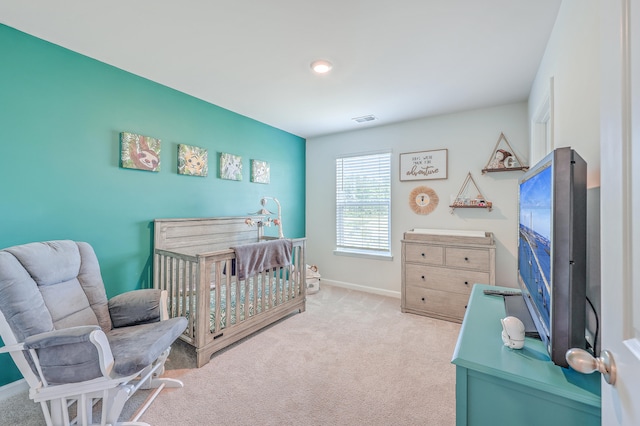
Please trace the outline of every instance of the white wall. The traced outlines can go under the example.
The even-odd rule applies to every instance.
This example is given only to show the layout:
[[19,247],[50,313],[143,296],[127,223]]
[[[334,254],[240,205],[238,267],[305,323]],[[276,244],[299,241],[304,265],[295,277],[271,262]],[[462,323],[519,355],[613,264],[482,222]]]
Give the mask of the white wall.
[[[319,265],[323,281],[354,288],[360,288],[379,293],[399,296],[401,281],[401,240],[404,232],[413,228],[467,229],[493,232],[496,239],[496,281],[498,285],[516,287],[517,183],[522,171],[480,174],[487,163],[502,131],[522,161],[527,165],[529,148],[528,111],[526,102],[508,105],[427,118],[386,126],[366,128],[362,130],[308,139],[306,146],[306,161],[307,263]],[[392,148],[392,242],[393,262],[333,255],[335,240],[335,159],[337,155],[375,151]],[[448,179],[399,182],[399,153],[442,149],[448,149]],[[469,170],[487,199],[493,202],[493,211],[482,209],[457,209],[452,215],[449,208],[450,196],[458,193]],[[417,215],[409,207],[409,193],[417,186],[426,185],[436,192],[440,200],[438,207],[428,215]]]
[[[308,262],[319,265],[323,280],[386,294],[398,295],[400,288],[400,242],[404,231],[417,227],[484,230],[494,232],[497,242],[497,285],[516,286],[517,180],[521,172],[497,173],[482,175],[480,171],[486,163],[493,147],[502,131],[526,164],[534,153],[530,153],[530,126],[546,97],[550,95],[550,81],[553,77],[552,115],[554,147],[572,146],[588,162],[589,208],[589,291],[594,298],[599,292],[599,188],[600,184],[599,107],[598,7],[597,0],[564,0],[527,103],[502,106],[422,119],[409,122],[316,138],[307,139],[307,216]],[[340,154],[374,151],[389,148],[393,149],[392,220],[392,238],[393,262],[332,255],[335,244],[335,157]],[[449,175],[447,180],[400,182],[398,178],[398,154],[407,152],[449,148]],[[458,192],[468,171],[472,173],[484,195],[494,203],[494,210],[457,210],[451,215],[448,207],[450,195]],[[440,198],[440,206],[427,216],[416,215],[408,207],[408,194],[418,184],[433,188]]]
[[588,162],[588,187],[600,187],[600,151],[599,136],[600,132],[599,91],[600,78],[599,41],[599,4],[597,0],[564,0],[561,5],[557,19],[530,93],[529,102],[529,115],[531,120],[548,92],[550,79],[553,78],[553,116],[554,148],[571,146]]
[[[529,97],[529,116],[532,121],[536,112],[548,92],[549,82],[553,77],[553,116],[554,148],[569,146],[573,148],[584,158],[588,165],[588,209],[587,254],[588,258],[587,281],[587,295],[600,313],[600,152],[600,87],[599,4],[598,0],[563,0],[558,16]],[[590,316],[589,329],[595,330],[595,320]]]

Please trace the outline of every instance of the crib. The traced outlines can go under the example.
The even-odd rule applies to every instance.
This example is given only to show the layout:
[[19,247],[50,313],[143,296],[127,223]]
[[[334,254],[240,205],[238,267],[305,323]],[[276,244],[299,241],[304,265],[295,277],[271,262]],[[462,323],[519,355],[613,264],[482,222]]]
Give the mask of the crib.
[[205,365],[214,353],[295,312],[304,312],[306,308],[305,238],[292,239],[292,261],[290,265],[252,274],[240,281],[234,273],[235,250],[229,248],[265,240],[261,218],[227,217],[223,218],[199,218],[155,219],[154,224],[154,258],[153,279],[154,287],[169,292],[169,317],[182,316],[188,318],[188,326],[180,338],[194,349],[198,368]]

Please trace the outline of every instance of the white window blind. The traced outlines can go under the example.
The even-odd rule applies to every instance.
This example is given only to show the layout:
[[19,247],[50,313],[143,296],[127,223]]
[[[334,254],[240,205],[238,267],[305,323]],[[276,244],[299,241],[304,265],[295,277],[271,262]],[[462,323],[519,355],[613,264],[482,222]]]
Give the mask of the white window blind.
[[379,153],[336,158],[336,222],[337,250],[361,252],[390,252],[391,172],[391,152]]

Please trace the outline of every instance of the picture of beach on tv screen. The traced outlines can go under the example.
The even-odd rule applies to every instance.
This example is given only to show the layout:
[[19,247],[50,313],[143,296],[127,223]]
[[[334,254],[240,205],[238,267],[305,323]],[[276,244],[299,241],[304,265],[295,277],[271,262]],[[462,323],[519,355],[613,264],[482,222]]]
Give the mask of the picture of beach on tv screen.
[[520,184],[519,251],[519,273],[528,293],[540,316],[548,334],[550,326],[551,257],[552,171],[551,167],[547,167],[539,173]]

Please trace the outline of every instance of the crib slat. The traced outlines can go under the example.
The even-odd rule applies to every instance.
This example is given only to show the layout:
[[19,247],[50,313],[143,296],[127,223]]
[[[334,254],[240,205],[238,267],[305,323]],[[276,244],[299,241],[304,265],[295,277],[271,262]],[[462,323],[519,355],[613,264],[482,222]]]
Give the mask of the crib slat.
[[255,297],[256,299],[256,305],[260,305],[260,309],[259,312],[261,313],[265,311],[266,296],[267,290],[266,281],[264,276],[261,276],[259,281],[258,284],[258,292]]
[[195,316],[196,326],[195,335],[196,345],[204,345],[207,341],[207,336],[209,333],[209,305],[210,301],[209,292],[210,291],[208,282],[211,275],[211,264],[205,261],[205,259],[200,256],[196,256],[197,260],[197,269],[195,285],[196,285],[195,292],[196,303]]
[[290,300],[292,299],[291,288],[291,281],[290,283],[291,275],[291,270],[290,266],[288,266],[284,268],[284,275],[282,279],[283,283],[285,287],[286,298],[285,302]]
[[264,274],[265,284],[268,288],[268,292],[267,305],[266,309],[269,310],[273,308],[274,304],[274,294],[273,281],[271,275],[265,272]]
[[189,289],[187,285],[188,284],[187,271],[188,267],[184,260],[180,260],[179,263],[180,280],[178,282],[179,289],[178,294],[183,296],[179,298],[180,302],[179,315],[183,315],[186,311],[186,306],[187,300],[189,296]]
[[[175,269],[175,262],[178,260],[172,257],[168,263],[168,278],[172,284],[168,295],[172,299],[170,300],[175,300],[176,295],[175,288],[175,277],[174,273]],[[170,316],[174,317],[178,315],[177,314],[176,304],[174,303],[171,310]]]
[[189,312],[188,319],[188,335],[193,338],[193,332],[196,322],[196,318],[195,291],[194,284],[196,281],[197,276],[196,269],[193,262],[188,262],[190,272],[189,273],[189,282],[187,283],[186,292],[185,299],[186,297],[186,311],[185,313]]
[[243,320],[247,320],[249,317],[250,294],[250,289],[254,279],[254,277],[250,277],[252,278],[246,280],[243,286],[244,292],[244,297],[240,300],[244,300],[243,307],[244,312],[244,316]]
[[[193,262],[187,261],[189,272],[188,277],[188,281],[185,285],[185,308],[186,310],[183,314],[189,313],[189,330],[193,330],[196,319],[195,291],[195,284],[197,278],[197,274],[196,269]],[[190,335],[192,336],[194,332],[190,331]]]
[[257,315],[259,313],[258,308],[258,302],[259,280],[256,279],[253,284],[253,292],[251,300],[251,302],[253,305],[253,315]]
[[221,327],[221,310],[220,308],[221,304],[221,300],[222,278],[223,265],[226,264],[226,270],[230,270],[230,262],[216,261],[215,264],[215,279],[213,284],[212,282],[213,289],[215,292],[215,306],[214,321],[214,325],[213,329],[216,334],[220,331]]
[[287,300],[287,292],[285,283],[283,282],[285,274],[285,268],[280,267],[278,270],[277,280],[280,288],[281,288],[281,303],[285,303]]
[[231,306],[231,274],[227,274],[225,278],[225,288],[226,304],[225,315],[226,319],[225,326],[228,327],[231,325],[231,315],[232,311]]
[[[229,306],[226,291],[228,287],[227,278],[228,272],[223,279],[222,275],[217,275],[218,279],[219,278],[215,285],[216,285],[216,293],[217,297],[216,302],[216,313],[217,327],[216,332],[220,332],[222,328],[222,299],[223,289],[225,292],[225,303],[228,304],[224,306]],[[226,271],[232,271],[231,270],[231,261],[226,259]],[[228,324],[228,318],[225,319],[225,325]],[[225,317],[226,317],[226,310],[225,312]]]
[[243,281],[236,281],[236,324],[239,324],[244,314],[243,302],[244,298],[244,291],[246,288],[247,279]]

